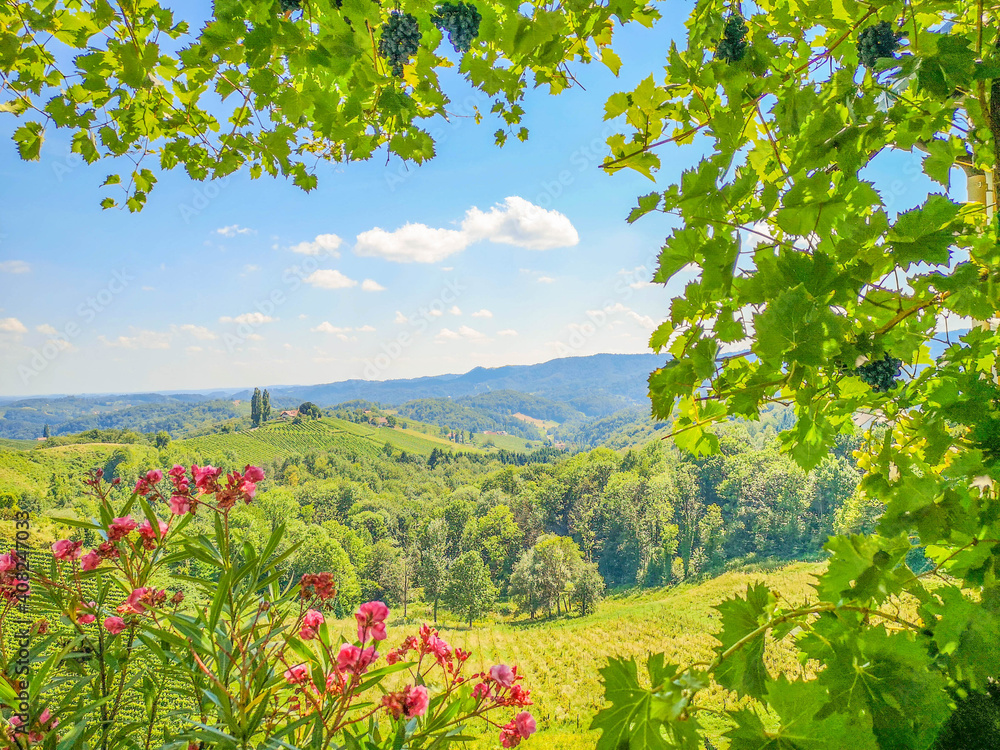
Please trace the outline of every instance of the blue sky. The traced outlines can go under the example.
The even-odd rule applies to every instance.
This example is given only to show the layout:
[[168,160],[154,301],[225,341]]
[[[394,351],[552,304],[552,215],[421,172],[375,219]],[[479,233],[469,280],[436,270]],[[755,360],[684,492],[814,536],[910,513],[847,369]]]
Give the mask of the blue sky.
[[[648,284],[656,253],[671,225],[667,218],[653,215],[629,227],[624,220],[636,197],[653,189],[650,181],[630,171],[608,176],[598,169],[610,131],[601,118],[605,99],[659,69],[690,1],[653,30],[622,30],[616,46],[624,62],[618,79],[596,64],[575,71],[586,90],[574,89],[555,97],[533,91],[526,103],[530,140],[494,147],[495,122],[459,118],[438,125],[438,157],[421,167],[386,161],[320,167],[318,189],[307,195],[286,181],[236,175],[222,183],[194,183],[179,171],[163,175],[141,214],[100,210],[101,184],[109,165],[80,165],[71,157],[63,134],[49,130],[40,163],[21,163],[9,138],[16,124],[7,114],[0,121],[0,395],[141,391],[328,382],[351,378],[386,379],[465,371],[479,365],[525,364],[599,352],[642,352],[681,283],[664,288]],[[891,209],[902,210],[921,201],[930,184],[912,170],[892,189],[910,155],[881,156],[871,175],[895,195]],[[697,148],[666,148],[659,186],[663,189],[700,155]],[[472,93],[456,78],[449,89],[457,106]]]

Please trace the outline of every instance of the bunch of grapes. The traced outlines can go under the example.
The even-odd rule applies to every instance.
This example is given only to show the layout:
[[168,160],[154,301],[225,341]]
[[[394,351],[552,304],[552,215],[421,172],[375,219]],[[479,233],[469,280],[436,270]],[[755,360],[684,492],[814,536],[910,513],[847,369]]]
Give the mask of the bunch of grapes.
[[432,21],[442,32],[447,31],[449,40],[457,52],[466,52],[470,49],[472,42],[478,35],[480,23],[482,19],[481,15],[475,6],[464,1],[457,4],[445,3],[437,6],[437,14],[432,17]]
[[854,372],[876,392],[885,392],[895,387],[899,376],[902,371],[902,361],[886,353],[883,359],[869,362],[857,368]]
[[900,34],[895,33],[890,23],[886,21],[882,21],[865,29],[859,34],[857,42],[857,49],[861,63],[869,69],[873,69],[880,58],[894,58],[899,45]]
[[416,18],[411,14],[392,11],[387,22],[383,23],[379,45],[379,54],[388,61],[394,76],[402,79],[403,67],[418,50],[422,34],[418,26]]
[[720,42],[716,51],[716,57],[730,64],[742,60],[749,45],[745,39],[748,29],[743,17],[737,13],[733,13],[726,21],[724,29],[723,38]]
[[302,6],[302,0],[279,0],[279,6],[283,12],[292,12],[301,10]]

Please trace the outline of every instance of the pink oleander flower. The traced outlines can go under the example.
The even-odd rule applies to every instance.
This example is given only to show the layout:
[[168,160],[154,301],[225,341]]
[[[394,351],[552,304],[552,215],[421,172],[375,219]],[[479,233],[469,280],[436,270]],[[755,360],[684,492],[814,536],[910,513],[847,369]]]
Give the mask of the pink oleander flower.
[[174,495],[170,498],[169,503],[171,512],[175,515],[183,515],[187,513],[193,512],[194,502],[192,498],[184,495]]
[[48,729],[53,729],[59,724],[58,719],[52,717],[49,709],[45,707],[39,717],[39,723],[46,727]]
[[402,660],[399,652],[397,649],[391,649],[386,656],[386,660],[388,665],[394,665]]
[[5,573],[16,570],[18,566],[18,559],[15,551],[7,554],[0,555],[0,573]]
[[73,560],[80,557],[80,551],[83,545],[83,541],[74,542],[70,540],[59,540],[52,545],[51,548],[53,555],[57,560]]
[[338,695],[342,693],[344,688],[346,685],[346,677],[338,670],[332,671],[334,672],[329,673],[326,679],[326,692],[334,695]]
[[81,566],[83,571],[90,571],[98,568],[101,562],[101,558],[97,550],[91,550],[81,557]]
[[245,480],[239,485],[239,491],[244,497],[245,502],[249,503],[254,497],[256,489],[256,483],[243,479]]
[[115,616],[110,616],[103,621],[104,626],[112,635],[116,635],[122,632],[126,627],[126,623],[121,617]]
[[378,655],[374,647],[369,647],[362,650],[360,647],[346,643],[341,646],[337,656],[337,664],[341,672],[359,675],[367,671],[368,667],[377,660]]
[[244,470],[243,475],[246,480],[255,483],[259,483],[265,478],[265,474],[262,468],[255,466],[247,465]]
[[493,680],[504,687],[509,688],[514,684],[516,677],[516,673],[508,665],[502,664],[491,667],[489,674]]
[[422,716],[426,713],[429,703],[429,696],[426,687],[422,686],[407,686],[404,690],[404,714],[408,717]]
[[515,727],[522,738],[527,739],[536,731],[536,721],[529,712],[522,712],[517,714],[514,720]]
[[376,641],[385,640],[387,636],[386,631],[385,621],[389,614],[389,608],[381,601],[371,601],[361,605],[355,615],[358,626],[358,640],[364,642],[370,638]]
[[472,697],[477,700],[481,700],[490,697],[491,693],[491,689],[489,683],[481,682],[476,684],[472,693]]
[[[149,520],[145,520],[137,529],[140,536],[146,539],[152,540],[156,540],[156,534]],[[169,524],[162,520],[158,520],[158,528],[160,537],[165,536],[169,529]]]
[[108,539],[111,541],[118,541],[125,538],[130,533],[137,528],[138,525],[136,521],[130,517],[114,518],[108,532]]
[[324,622],[324,616],[318,611],[310,608],[307,612],[303,620],[303,625],[299,633],[300,637],[306,640],[310,640],[316,637],[318,629]]
[[77,620],[79,623],[84,625],[93,623],[96,619],[96,603],[92,601],[87,604],[87,610],[78,614]]
[[306,664],[300,664],[295,666],[294,666],[285,671],[284,676],[287,683],[293,685],[305,682],[309,679],[310,670]]
[[522,739],[512,721],[501,728],[499,735],[499,739],[503,748],[513,748],[520,744]]
[[221,468],[217,468],[210,465],[200,467],[195,463],[191,468],[192,474],[195,480],[196,487],[203,493],[211,493],[218,491],[218,479],[223,473]]
[[152,470],[148,471],[145,478],[151,484],[155,484],[159,482],[163,479],[163,472],[157,468]]
[[122,614],[141,614],[145,613],[147,609],[145,604],[152,590],[147,587],[139,587],[132,591],[127,598],[116,610]]

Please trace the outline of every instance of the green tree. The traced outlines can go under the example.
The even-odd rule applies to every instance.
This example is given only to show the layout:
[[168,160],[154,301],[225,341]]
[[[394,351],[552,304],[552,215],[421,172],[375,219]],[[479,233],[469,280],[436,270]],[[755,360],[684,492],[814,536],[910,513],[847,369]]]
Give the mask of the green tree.
[[272,411],[270,403],[270,398],[268,390],[264,389],[262,392],[260,412],[261,416],[261,423],[271,420]]
[[442,519],[431,520],[419,538],[417,578],[427,600],[432,602],[434,623],[437,623],[438,604],[448,582],[448,569],[451,561],[447,554],[447,527]]
[[168,432],[161,430],[156,433],[154,440],[154,444],[157,449],[165,449],[170,445],[171,438]]
[[45,424],[43,428],[43,437],[47,439],[51,437],[51,430],[49,425]]
[[[825,545],[831,557],[810,601],[789,605],[761,583],[718,605],[721,623],[715,656],[707,665],[667,666],[661,654],[648,659],[651,689],[641,687],[634,662],[613,658],[602,672],[611,705],[594,720],[600,750],[624,746],[698,748],[704,691],[714,683],[740,696],[739,706],[724,711],[730,747],[930,748],[950,721],[960,696],[984,695],[1000,674],[1000,525],[994,512],[1000,463],[1000,394],[995,355],[1000,348],[1000,233],[994,203],[1000,172],[1000,29],[996,2],[966,0],[809,3],[781,0],[752,4],[707,0],[696,5],[686,24],[686,39],[670,45],[664,71],[609,99],[605,113],[626,131],[610,136],[606,170],[631,168],[655,180],[663,145],[698,140],[704,156],[672,184],[640,198],[628,221],[658,210],[671,216],[675,227],[663,246],[653,281],[667,285],[681,269],[696,272],[651,338],[651,346],[670,358],[648,379],[654,417],[669,419],[675,444],[698,455],[722,448],[714,425],[734,415],[755,420],[775,402],[793,405],[795,422],[781,427],[780,443],[801,469],[809,471],[838,449],[838,435],[850,435],[858,414],[875,415],[882,426],[866,433],[860,447],[861,493],[885,505],[873,535],[831,537]],[[750,535],[797,528],[793,474],[775,467],[782,489],[750,486],[733,496],[777,500],[783,507],[741,519]],[[869,182],[873,160],[890,160],[896,170],[922,172],[939,185],[913,208],[897,214],[884,187]],[[818,665],[812,676],[771,675],[764,660],[765,642],[771,637],[791,643],[800,662]],[[989,323],[947,340],[947,354],[932,360],[931,348],[944,314]],[[914,548],[924,548],[931,565],[910,568]],[[967,184],[952,190],[957,175]]]
[[444,592],[443,602],[452,611],[466,619],[471,629],[474,620],[490,612],[497,598],[497,590],[489,575],[489,571],[478,552],[470,550],[461,555],[452,565],[449,574],[449,580]]
[[603,595],[605,588],[605,583],[597,568],[596,564],[592,563],[581,562],[574,575],[572,584],[573,600],[576,604],[581,615],[587,615],[594,611],[597,603]]
[[259,427],[261,423],[262,411],[262,395],[260,389],[255,387],[251,400],[251,423],[252,427]]
[[322,417],[322,411],[318,406],[311,402],[308,401],[301,404],[298,408],[299,417],[313,419],[318,419]]

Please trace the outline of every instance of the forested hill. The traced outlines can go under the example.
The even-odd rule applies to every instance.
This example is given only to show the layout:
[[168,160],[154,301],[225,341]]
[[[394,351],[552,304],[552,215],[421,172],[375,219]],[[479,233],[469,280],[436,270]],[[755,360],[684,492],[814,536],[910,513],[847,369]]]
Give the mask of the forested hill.
[[[454,398],[503,390],[517,391],[563,402],[577,410],[591,416],[606,415],[625,407],[645,401],[649,373],[663,362],[663,357],[650,354],[601,354],[592,356],[562,358],[534,365],[513,365],[494,368],[478,367],[464,374],[381,381],[351,380],[311,386],[277,387],[271,390],[272,401],[311,401],[322,406],[358,399],[394,405],[418,399],[435,398]],[[249,393],[237,394],[237,398],[249,397]]]

